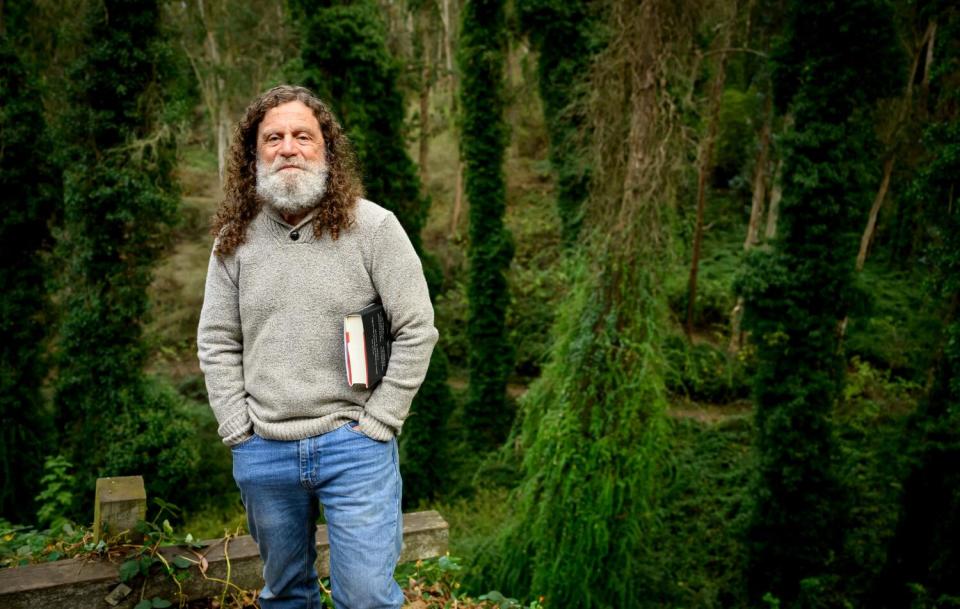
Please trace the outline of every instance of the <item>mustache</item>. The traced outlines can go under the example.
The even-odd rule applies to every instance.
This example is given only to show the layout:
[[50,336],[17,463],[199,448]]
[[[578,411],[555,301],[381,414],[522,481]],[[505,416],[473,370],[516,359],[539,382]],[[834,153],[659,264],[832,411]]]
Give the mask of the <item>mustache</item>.
[[325,169],[326,164],[323,160],[312,162],[296,158],[284,158],[277,156],[269,168],[270,173],[276,173],[283,169],[292,167],[315,173],[320,173]]

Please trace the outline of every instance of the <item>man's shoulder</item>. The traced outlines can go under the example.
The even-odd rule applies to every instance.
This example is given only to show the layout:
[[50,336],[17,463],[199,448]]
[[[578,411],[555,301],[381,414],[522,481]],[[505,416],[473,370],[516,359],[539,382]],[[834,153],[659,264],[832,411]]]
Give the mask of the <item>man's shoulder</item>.
[[357,228],[361,231],[375,231],[389,217],[393,215],[391,211],[367,199],[359,198],[355,210],[355,221]]

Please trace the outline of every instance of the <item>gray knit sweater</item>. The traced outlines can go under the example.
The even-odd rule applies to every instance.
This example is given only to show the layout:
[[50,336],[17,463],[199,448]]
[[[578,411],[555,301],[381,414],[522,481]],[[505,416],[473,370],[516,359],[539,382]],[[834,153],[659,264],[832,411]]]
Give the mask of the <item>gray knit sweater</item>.
[[[232,254],[221,259],[211,254],[198,333],[198,352],[211,406],[219,424],[219,433],[226,445],[241,443],[254,432],[267,439],[297,440],[331,431],[348,421],[359,420],[359,429],[375,440],[387,441],[399,433],[413,398],[423,380],[438,334],[421,263],[395,215],[370,201],[359,200],[355,212],[356,222],[334,241],[327,232],[318,240],[313,236],[312,213],[295,226],[288,225],[276,211],[266,205],[249,226],[246,241]],[[379,296],[384,304],[394,341],[386,375],[372,391],[355,389],[347,385],[343,349],[343,317],[373,302]]]

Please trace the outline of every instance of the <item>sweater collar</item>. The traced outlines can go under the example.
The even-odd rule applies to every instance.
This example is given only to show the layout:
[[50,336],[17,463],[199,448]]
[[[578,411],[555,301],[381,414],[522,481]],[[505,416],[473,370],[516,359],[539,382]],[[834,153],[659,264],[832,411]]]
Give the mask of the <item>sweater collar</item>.
[[287,222],[277,210],[271,205],[265,202],[261,204],[263,212],[271,219],[278,223],[287,230],[296,230],[310,223],[317,214],[318,212],[319,206],[315,207],[298,223],[294,226]]

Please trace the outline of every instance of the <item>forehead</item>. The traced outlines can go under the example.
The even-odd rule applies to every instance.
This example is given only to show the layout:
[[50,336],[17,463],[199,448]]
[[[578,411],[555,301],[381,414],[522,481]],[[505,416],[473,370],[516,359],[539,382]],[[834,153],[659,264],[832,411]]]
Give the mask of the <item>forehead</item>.
[[281,104],[267,111],[258,127],[258,136],[269,130],[301,129],[308,128],[320,132],[320,125],[313,111],[302,102],[296,100]]

